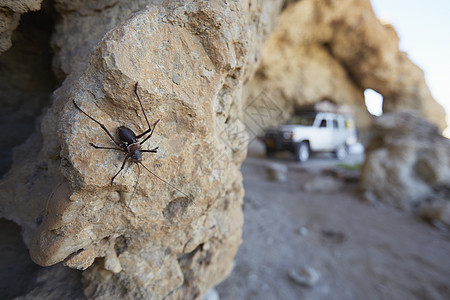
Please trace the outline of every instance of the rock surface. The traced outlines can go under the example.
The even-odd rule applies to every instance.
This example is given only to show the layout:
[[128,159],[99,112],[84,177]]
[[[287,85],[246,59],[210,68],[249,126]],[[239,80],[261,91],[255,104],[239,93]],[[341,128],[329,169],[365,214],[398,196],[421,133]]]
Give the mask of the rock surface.
[[[250,107],[259,94],[263,91],[276,107],[286,113],[284,119],[298,105],[314,103],[323,99],[329,99],[338,103],[350,105],[354,108],[357,125],[362,134],[370,130],[371,118],[365,106],[363,93],[365,89],[372,89],[383,95],[383,108],[384,112],[412,109],[416,110],[442,130],[446,127],[444,110],[432,97],[424,79],[423,71],[412,62],[405,53],[399,50],[399,38],[391,25],[381,23],[374,14],[369,0],[349,0],[339,1],[305,0],[296,2],[286,8],[280,17],[279,25],[270,36],[262,51],[261,63],[253,80],[248,83],[245,90],[247,103]],[[260,131],[267,127],[283,121],[278,115],[273,114],[251,128],[255,131]]]
[[[100,1],[90,5],[69,1],[56,1],[55,5],[61,17],[52,40],[56,51],[53,70],[64,83],[53,95],[53,104],[44,115],[38,131],[16,150],[13,167],[1,183],[1,216],[14,221],[22,227],[23,238],[34,261],[45,267],[61,262],[72,268],[83,270],[84,295],[90,298],[118,299],[126,297],[135,299],[198,298],[231,271],[233,258],[241,241],[243,186],[239,168],[245,156],[247,137],[239,118],[242,112],[241,98],[242,84],[254,71],[259,49],[281,8],[281,0],[265,4],[254,1],[235,2],[211,1],[141,1],[130,4],[126,1]],[[109,147],[115,146],[102,128],[74,107],[73,101],[112,132],[120,125],[126,125],[138,134],[148,127],[134,92],[135,83],[150,123],[160,120],[151,139],[144,144],[144,150],[159,147],[158,153],[143,153],[143,163],[152,173],[129,162],[111,187],[111,178],[119,169],[126,154],[118,151],[93,149],[88,143]]]
[[432,194],[433,189],[443,185],[450,187],[450,141],[440,134],[437,127],[413,113],[405,112],[401,113],[387,113],[375,121],[374,135],[366,149],[366,159],[361,170],[361,185],[365,192],[366,196],[369,200],[378,200],[403,209],[410,209],[423,201]]
[[11,39],[12,34],[14,30],[18,27],[20,20],[21,15],[30,11],[38,11],[41,7],[42,0],[7,0],[0,3],[0,54],[4,52],[10,48],[12,44]]

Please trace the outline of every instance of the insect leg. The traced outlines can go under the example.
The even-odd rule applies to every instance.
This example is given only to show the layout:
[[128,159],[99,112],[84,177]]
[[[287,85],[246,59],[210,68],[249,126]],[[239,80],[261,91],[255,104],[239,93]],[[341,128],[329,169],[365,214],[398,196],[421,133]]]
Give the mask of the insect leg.
[[125,165],[127,161],[131,156],[133,154],[129,153],[125,156],[125,158],[122,165],[120,169],[111,179],[111,185],[113,185],[113,182],[114,180],[118,175],[124,168]]
[[91,146],[97,149],[101,149],[116,150],[124,152],[128,152],[127,151],[121,148],[113,147],[108,147],[98,146],[92,143],[89,143]]
[[144,132],[136,136],[137,139],[141,138],[141,137],[150,132],[151,132],[151,127],[147,117],[144,109],[140,98],[137,92],[138,82],[136,82],[134,90],[138,100],[143,113],[148,126],[148,129]]
[[120,147],[122,147],[122,144],[117,141],[116,140],[110,133],[104,125],[89,115],[85,112],[76,104],[75,100],[73,100],[73,103],[75,107],[79,110],[85,115],[95,122],[101,126],[101,127],[108,135],[113,141],[114,143]]
[[157,147],[151,150],[141,150],[141,152],[150,152],[157,153],[157,151],[159,147]]
[[158,119],[153,125],[153,131],[151,131],[150,135],[145,138],[142,142],[140,142],[141,145],[151,137],[154,131],[156,126],[160,120]]

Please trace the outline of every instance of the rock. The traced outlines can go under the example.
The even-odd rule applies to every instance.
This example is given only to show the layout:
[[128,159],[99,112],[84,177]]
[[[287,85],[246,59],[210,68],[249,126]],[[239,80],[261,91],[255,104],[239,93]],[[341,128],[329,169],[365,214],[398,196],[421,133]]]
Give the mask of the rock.
[[403,112],[405,113],[387,113],[377,119],[375,125],[374,134],[366,149],[366,159],[361,169],[361,187],[369,198],[408,210],[424,201],[434,188],[441,185],[449,186],[450,180],[450,141],[440,134],[437,127],[413,113]]
[[288,167],[285,165],[277,163],[271,163],[267,165],[266,170],[268,174],[268,179],[272,181],[284,182],[288,181],[287,180]]
[[330,230],[324,229],[326,230],[321,230],[321,235],[324,239],[328,241],[336,244],[340,244],[344,243],[347,239],[345,234],[342,232],[334,230]]
[[343,183],[339,180],[330,176],[316,176],[306,181],[301,184],[301,189],[305,191],[310,193],[317,192],[331,192],[336,191],[342,188],[343,187]]
[[220,300],[219,294],[215,288],[211,288],[203,295],[202,300]]
[[302,236],[306,236],[309,232],[309,231],[306,227],[303,227],[296,229],[296,233]]
[[299,284],[303,286],[311,287],[317,284],[317,283],[320,279],[321,275],[320,272],[313,268],[309,266],[304,266],[297,270],[298,269],[292,269],[288,271],[288,275],[290,279]]
[[93,248],[87,248],[89,249],[78,251],[79,252],[73,254],[65,260],[64,265],[75,269],[85,270],[86,269],[93,264],[96,257],[95,252]]
[[3,1],[0,4],[0,54],[4,52],[10,48],[12,44],[11,39],[12,34],[19,24],[21,15],[30,11],[35,11],[39,10],[41,6],[42,0],[17,0],[13,1]]
[[439,222],[450,228],[450,199],[445,200],[440,200],[425,204],[421,207],[420,212],[421,217],[428,221],[432,223]]
[[[241,241],[243,188],[240,166],[246,154],[247,135],[239,118],[242,113],[241,95],[243,82],[253,75],[262,43],[273,25],[281,8],[282,0],[266,4],[256,1],[250,3],[213,1],[206,2],[186,1],[100,1],[90,4],[59,0],[55,5],[61,15],[52,39],[55,46],[55,71],[63,83],[54,93],[52,105],[41,118],[37,131],[15,151],[13,167],[0,184],[0,216],[19,224],[33,260],[40,265],[49,266],[63,261],[66,266],[82,270],[84,295],[89,298],[121,299],[198,298],[231,272],[233,258]],[[143,153],[143,164],[150,170],[128,162],[111,187],[111,178],[120,168],[126,154],[119,151],[94,149],[89,143],[109,147],[115,145],[102,128],[75,107],[73,101],[115,135],[117,126],[125,125],[138,134],[145,131],[148,126],[134,92],[136,82],[143,107],[151,123],[160,120],[150,140],[143,144],[145,150],[159,147],[158,153]]]
[[[393,27],[378,20],[372,9],[369,0],[324,1],[318,0],[291,1],[280,17],[280,24],[270,36],[262,51],[261,62],[255,76],[246,86],[245,93],[249,112],[261,93],[284,113],[282,118],[277,114],[265,114],[265,118],[252,126],[252,130],[258,132],[265,128],[283,122],[293,110],[295,106],[314,103],[324,99],[329,99],[341,104],[351,105],[354,109],[357,126],[364,139],[370,129],[372,119],[365,106],[363,93],[365,89],[372,89],[383,95],[383,108],[385,112],[412,109],[419,111],[423,116],[443,130],[446,126],[444,109],[433,99],[425,81],[423,71],[412,62],[405,53],[399,50],[399,39]],[[246,122],[251,123],[251,116],[248,112]]]

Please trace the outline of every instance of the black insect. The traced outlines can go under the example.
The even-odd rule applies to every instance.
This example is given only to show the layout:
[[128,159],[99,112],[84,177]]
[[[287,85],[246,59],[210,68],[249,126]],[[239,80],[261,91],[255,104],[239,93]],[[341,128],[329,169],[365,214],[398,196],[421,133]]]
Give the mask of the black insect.
[[[118,147],[110,147],[98,146],[90,142],[91,146],[97,149],[117,150],[126,153],[124,160],[120,169],[111,179],[110,183],[112,186],[115,179],[124,168],[127,161],[130,159],[139,166],[140,165],[153,175],[176,190],[187,196],[186,194],[163,179],[150,170],[142,164],[142,153],[148,152],[157,153],[158,147],[150,150],[142,149],[142,145],[151,138],[156,126],[160,120],[158,119],[153,125],[153,131],[149,122],[137,91],[138,83],[136,83],[135,86],[134,91],[138,100],[149,129],[138,135],[136,135],[132,130],[125,126],[121,126],[116,129],[119,137],[119,141],[115,138],[113,136],[104,125],[92,117],[80,108],[74,100],[73,101],[74,106],[85,115],[98,124]],[[141,142],[137,141],[148,134]]]

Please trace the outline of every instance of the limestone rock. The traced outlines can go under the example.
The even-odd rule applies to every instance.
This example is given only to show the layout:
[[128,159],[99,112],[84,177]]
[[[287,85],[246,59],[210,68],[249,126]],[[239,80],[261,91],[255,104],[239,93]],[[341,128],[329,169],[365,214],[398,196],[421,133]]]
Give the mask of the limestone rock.
[[405,112],[401,113],[388,113],[377,119],[375,125],[374,134],[366,150],[366,159],[361,170],[361,184],[368,198],[379,200],[400,208],[408,209],[426,199],[431,193],[434,187],[442,185],[450,186],[450,141],[440,134],[437,127],[413,113]]
[[[399,39],[392,26],[381,23],[374,14],[369,0],[324,1],[320,0],[304,0],[291,3],[281,15],[279,25],[270,36],[262,51],[261,63],[254,78],[246,86],[245,92],[249,111],[260,93],[264,92],[268,99],[284,112],[284,119],[297,105],[310,104],[325,99],[352,106],[354,109],[357,125],[361,133],[369,132],[372,121],[365,106],[363,93],[365,89],[371,88],[383,95],[383,108],[384,112],[412,109],[416,110],[442,130],[446,127],[444,110],[432,97],[425,81],[423,71],[412,62],[407,55],[399,50]],[[257,132],[284,120],[273,114],[252,127]]]
[[10,48],[12,44],[11,41],[11,36],[13,32],[19,24],[20,20],[20,16],[25,13],[31,11],[35,11],[39,10],[41,6],[42,0],[8,0],[0,2],[0,54]]
[[[220,281],[231,271],[233,259],[241,240],[243,186],[239,169],[246,152],[247,137],[239,118],[242,113],[241,93],[243,83],[255,69],[259,49],[281,8],[281,0],[265,4],[259,2],[185,1],[100,1],[90,4],[62,0],[54,2],[61,16],[53,41],[56,52],[54,66],[60,79],[64,79],[62,86],[54,92],[52,105],[42,118],[39,129],[16,151],[12,169],[0,184],[0,215],[19,224],[33,260],[44,267],[62,262],[69,267],[83,270],[84,294],[89,298],[120,299],[200,298],[206,290]],[[124,124],[138,134],[149,128],[134,91],[135,83],[150,124],[160,120],[151,138],[143,145],[145,150],[159,147],[158,153],[143,153],[143,163],[148,169],[128,162],[111,187],[111,178],[120,168],[126,154],[119,151],[95,149],[89,143],[107,147],[115,146],[103,129],[74,106],[73,101],[87,113],[100,122],[116,137],[116,127]]]

